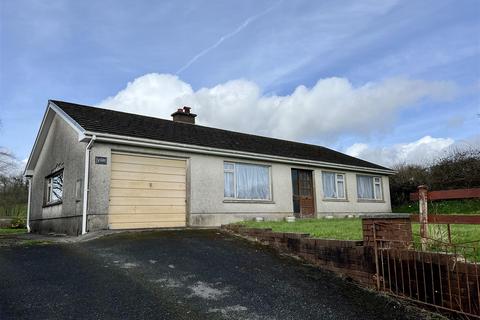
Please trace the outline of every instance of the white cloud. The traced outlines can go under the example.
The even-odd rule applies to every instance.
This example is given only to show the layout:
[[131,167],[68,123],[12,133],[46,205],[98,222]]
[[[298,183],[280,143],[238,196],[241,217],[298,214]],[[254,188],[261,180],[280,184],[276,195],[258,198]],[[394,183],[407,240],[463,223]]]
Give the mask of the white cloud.
[[427,164],[450,151],[452,147],[458,145],[452,138],[435,138],[430,136],[426,136],[418,140],[407,143],[396,144],[392,146],[384,147],[371,147],[367,144],[360,143],[356,143],[346,149],[345,152],[350,155],[387,166],[392,166],[403,163],[414,164]]
[[189,105],[198,116],[197,121],[202,124],[233,130],[298,140],[314,138],[319,141],[332,141],[342,135],[347,134],[367,135],[382,130],[387,130],[398,111],[410,107],[422,99],[449,99],[455,94],[456,88],[451,82],[433,82],[400,78],[389,79],[376,83],[369,83],[356,87],[344,78],[329,78],[321,79],[311,88],[300,85],[290,95],[278,96],[263,96],[259,86],[253,82],[241,79],[229,81],[210,88],[204,88],[194,91],[191,86],[173,75],[152,73],[137,78],[114,96],[102,101],[98,106],[169,119],[172,112],[183,105]]

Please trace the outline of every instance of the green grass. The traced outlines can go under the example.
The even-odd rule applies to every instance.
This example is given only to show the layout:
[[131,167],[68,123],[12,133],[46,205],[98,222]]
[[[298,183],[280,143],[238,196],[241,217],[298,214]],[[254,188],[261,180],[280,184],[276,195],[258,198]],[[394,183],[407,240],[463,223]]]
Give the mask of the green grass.
[[[480,199],[466,199],[464,200],[456,200],[434,201],[428,203],[428,207],[429,213],[435,214],[480,214]],[[402,213],[419,213],[418,201],[411,203],[396,207],[391,208],[393,212]]]
[[[246,227],[259,228],[270,228],[276,232],[287,232],[308,233],[315,237],[328,239],[349,240],[362,240],[362,234],[361,219],[356,218],[352,219],[342,218],[334,219],[310,219],[298,220],[294,222],[276,221],[266,221],[262,222],[250,221],[239,222]],[[469,225],[451,224],[452,243],[463,243],[480,240],[480,225]],[[431,235],[436,234],[438,238],[448,242],[446,225],[431,225]],[[419,234],[419,224],[412,224],[412,232],[416,238]]]
[[[428,228],[428,238],[436,239],[429,241],[429,250],[443,252],[457,253],[465,257],[470,260],[480,261],[480,225],[472,225],[452,224],[450,225],[451,231],[451,240],[454,246],[445,245],[448,243],[448,236],[447,225],[434,224],[430,224]],[[412,229],[415,248],[421,248],[420,233],[420,224],[416,223],[412,225]]]
[[47,245],[52,243],[51,241],[45,240],[25,240],[20,242],[20,245],[27,246]]
[[362,240],[362,233],[361,220],[357,218],[339,218],[337,219],[311,219],[299,220],[290,223],[283,221],[267,221],[261,222],[249,221],[241,222],[242,225],[254,228],[270,228],[276,232],[285,232],[308,233],[315,237],[328,239],[349,240]]
[[5,234],[18,234],[25,233],[28,231],[25,229],[20,229],[4,228],[0,228],[0,235]]
[[14,206],[7,209],[4,208],[6,207],[0,206],[0,217],[15,217],[17,216],[26,217],[27,209],[27,204],[19,204]]
[[[480,241],[480,225],[462,224],[451,224],[451,237],[452,243],[461,244],[467,243],[475,241]],[[446,225],[431,224],[429,227],[429,237],[433,237],[433,238],[443,242],[448,242],[448,234]],[[412,225],[412,231],[415,238],[419,238],[420,230],[420,224],[416,223]]]

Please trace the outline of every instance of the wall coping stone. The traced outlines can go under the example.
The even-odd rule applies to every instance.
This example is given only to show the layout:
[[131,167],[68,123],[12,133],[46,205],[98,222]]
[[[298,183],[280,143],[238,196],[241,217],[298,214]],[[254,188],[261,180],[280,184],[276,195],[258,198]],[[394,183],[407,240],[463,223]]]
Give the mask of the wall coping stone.
[[396,219],[403,218],[401,219],[410,218],[410,214],[408,213],[381,213],[383,214],[364,215],[363,215],[359,218],[364,219]]

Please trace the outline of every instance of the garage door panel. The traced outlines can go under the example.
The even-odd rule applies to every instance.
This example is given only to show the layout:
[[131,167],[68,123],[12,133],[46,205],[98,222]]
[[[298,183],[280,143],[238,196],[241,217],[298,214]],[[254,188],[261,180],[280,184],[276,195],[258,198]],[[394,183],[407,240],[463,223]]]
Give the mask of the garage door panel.
[[116,189],[120,188],[131,189],[140,189],[161,190],[186,190],[186,184],[181,182],[160,182],[138,181],[134,181],[120,180],[113,179],[111,182],[111,187]]
[[146,206],[138,205],[140,206],[114,205],[110,205],[109,211],[110,215],[121,214],[132,214],[165,213],[180,213],[185,214],[186,210],[185,205],[174,205],[152,206]]
[[185,227],[185,223],[184,221],[174,222],[168,222],[163,221],[165,222],[136,222],[118,223],[112,224],[110,225],[110,229],[131,229],[156,228],[166,228],[181,227]]
[[169,174],[180,175],[184,175],[185,172],[185,168],[161,166],[150,165],[138,164],[116,163],[112,164],[112,170],[115,171],[131,172],[150,173]]
[[122,214],[112,215],[110,218],[110,223],[126,223],[131,222],[135,223],[148,221],[149,222],[185,222],[185,214],[158,214],[136,214],[135,215],[129,214]]
[[142,156],[138,156],[119,154],[112,154],[112,162],[118,163],[137,164],[149,165],[162,166],[185,168],[186,166],[185,161],[183,160],[165,159],[161,159],[161,162],[157,161],[160,159],[157,157]]
[[110,197],[127,197],[150,198],[156,198],[160,197],[165,198],[165,197],[172,198],[180,198],[185,199],[185,190],[161,190],[139,189],[122,189],[112,188],[110,191]]
[[136,181],[159,182],[185,182],[185,175],[174,175],[164,174],[142,173],[130,172],[112,171],[111,179],[121,180]]
[[110,204],[113,205],[147,205],[145,206],[152,205],[152,206],[159,205],[185,205],[185,198],[150,198],[128,197],[110,197]]
[[112,154],[112,163],[109,212],[109,227],[113,229],[140,228],[181,227],[186,226],[186,160],[165,159],[156,157],[120,154]]

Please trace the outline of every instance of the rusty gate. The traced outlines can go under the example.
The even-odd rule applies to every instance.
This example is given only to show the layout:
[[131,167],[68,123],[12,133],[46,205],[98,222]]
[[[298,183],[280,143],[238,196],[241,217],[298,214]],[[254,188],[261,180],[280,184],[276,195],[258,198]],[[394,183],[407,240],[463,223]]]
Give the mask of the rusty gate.
[[480,241],[475,241],[467,243],[457,243],[445,242],[431,238],[427,239],[427,246],[416,237],[410,242],[395,240],[388,240],[376,236],[375,232],[377,228],[374,223],[373,230],[376,274],[375,278],[377,289],[383,292],[436,308],[455,312],[468,317],[480,319],[480,267],[479,263],[480,257],[479,245]]

